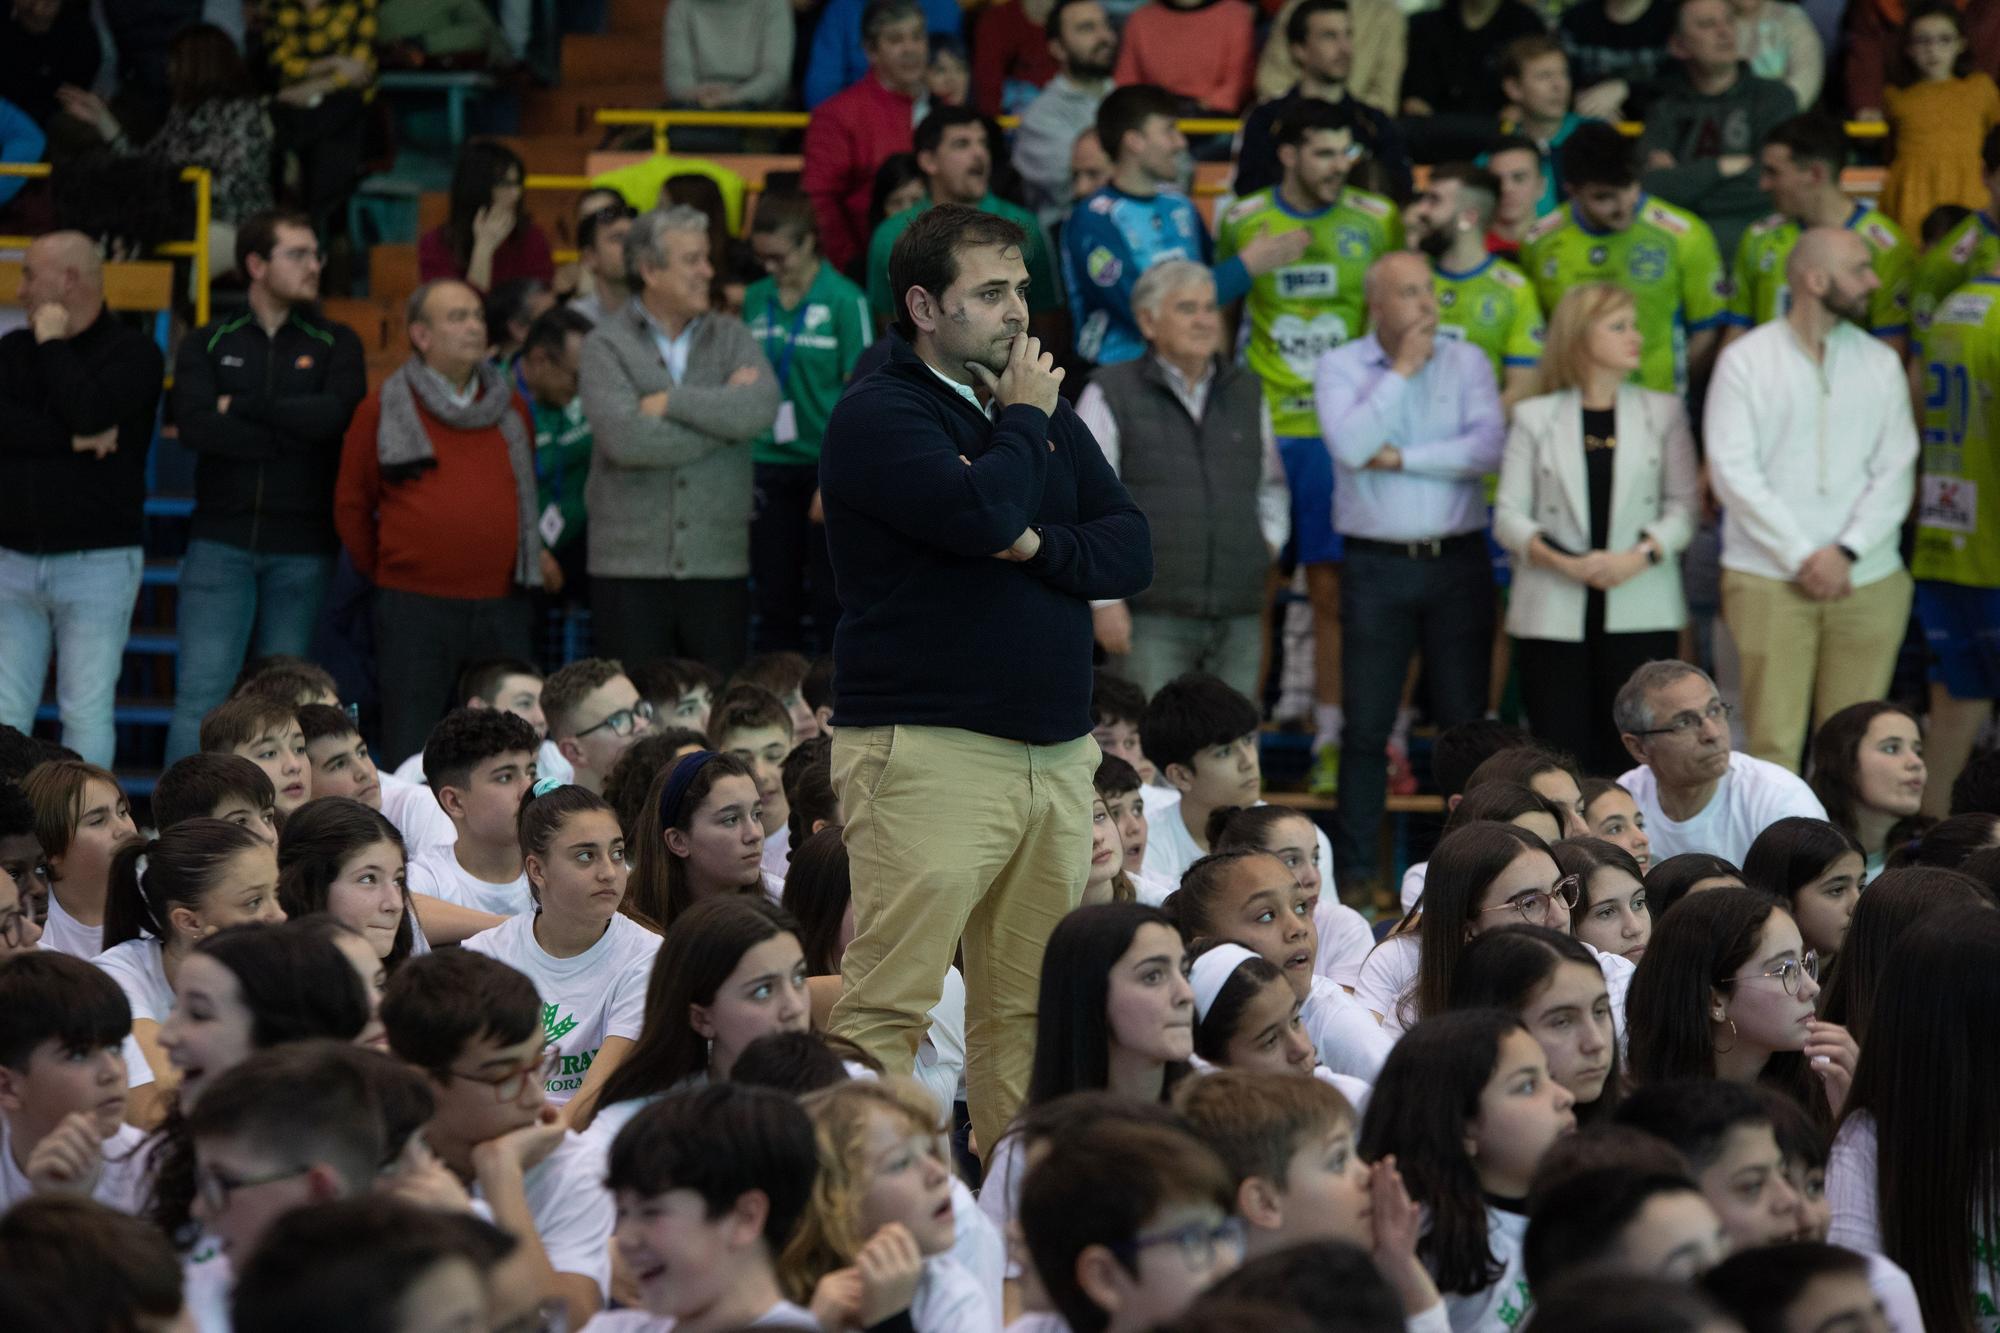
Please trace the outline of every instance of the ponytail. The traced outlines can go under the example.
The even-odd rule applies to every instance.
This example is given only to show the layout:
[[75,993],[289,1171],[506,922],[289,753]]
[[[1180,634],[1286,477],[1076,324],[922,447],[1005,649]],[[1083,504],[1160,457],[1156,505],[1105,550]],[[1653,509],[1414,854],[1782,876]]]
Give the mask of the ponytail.
[[[264,841],[244,827],[216,818],[185,820],[150,841],[125,844],[115,854],[109,873],[102,943],[105,949],[130,940],[151,937],[165,944],[172,942],[171,911],[176,906],[198,909],[204,896],[216,883],[230,859],[241,852],[266,847]],[[145,858],[143,873],[138,862]]]

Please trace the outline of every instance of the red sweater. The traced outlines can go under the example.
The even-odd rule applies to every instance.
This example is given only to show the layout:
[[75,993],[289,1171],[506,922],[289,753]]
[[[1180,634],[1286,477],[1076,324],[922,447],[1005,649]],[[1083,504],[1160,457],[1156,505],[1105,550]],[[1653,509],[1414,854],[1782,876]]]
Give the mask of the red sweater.
[[972,85],[975,107],[985,116],[1001,115],[1004,84],[1012,79],[1043,86],[1058,72],[1056,62],[1050,51],[1045,26],[1027,18],[1020,0],[1007,0],[982,11],[977,21],[973,51]]
[[1194,9],[1177,9],[1159,0],[1152,0],[1133,12],[1126,24],[1114,76],[1116,84],[1151,83],[1197,103],[1206,111],[1231,117],[1241,111],[1250,97],[1256,58],[1252,7],[1243,0],[1210,0]]
[[821,253],[839,270],[848,270],[865,251],[869,238],[867,223],[873,179],[882,162],[896,153],[912,151],[915,99],[887,88],[872,68],[859,81],[822,103],[812,114],[803,145],[802,189],[812,202],[818,224]]
[[[533,222],[523,220],[496,250],[491,264],[491,279],[493,288],[515,278],[533,278],[547,286],[554,282],[554,262],[546,235]],[[419,279],[425,282],[443,278],[467,279],[465,269],[453,252],[448,225],[442,224],[421,237],[418,248]]]
[[432,417],[419,402],[418,409],[438,462],[405,482],[384,483],[379,466],[377,434],[381,413],[379,388],[357,408],[346,435],[335,495],[334,524],[358,572],[380,587],[441,598],[498,598],[512,591],[518,532],[518,496],[507,444],[499,425],[476,431],[457,430]]

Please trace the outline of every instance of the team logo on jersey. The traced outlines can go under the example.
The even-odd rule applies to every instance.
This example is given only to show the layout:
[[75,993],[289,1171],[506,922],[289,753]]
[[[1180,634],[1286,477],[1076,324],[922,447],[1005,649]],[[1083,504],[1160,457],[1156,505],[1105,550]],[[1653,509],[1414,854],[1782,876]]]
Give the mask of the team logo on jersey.
[[1499,322],[1501,315],[1498,299],[1490,293],[1482,296],[1474,316],[1477,322],[1491,324]]
[[1595,245],[1588,251],[1587,262],[1592,266],[1599,266],[1605,263],[1608,256],[1607,247],[1600,245]]
[[803,327],[807,332],[831,322],[831,310],[823,304],[813,304],[808,306],[803,319]]
[[1351,259],[1366,258],[1370,248],[1369,234],[1360,228],[1349,226],[1336,227],[1335,238],[1337,251],[1342,258]]
[[1438,303],[1441,309],[1451,309],[1455,307],[1457,302],[1457,289],[1448,287],[1437,293]]
[[1334,313],[1323,313],[1307,319],[1295,314],[1281,314],[1271,322],[1270,337],[1275,349],[1295,376],[1309,380],[1322,353],[1343,344],[1348,338],[1348,330],[1343,318]]
[[1761,252],[1758,265],[1760,271],[1766,273],[1773,271],[1776,265],[1777,251],[1768,247]]
[[1313,264],[1293,266],[1276,271],[1278,294],[1281,299],[1330,299],[1338,293],[1339,275],[1336,266],[1324,264]]
[[1542,274],[1544,278],[1552,279],[1557,276],[1559,266],[1557,258],[1552,255],[1545,259],[1542,265]]
[[1668,257],[1664,247],[1646,244],[1636,244],[1630,253],[1627,266],[1629,275],[1635,282],[1654,282],[1660,280],[1666,272]]
[[1093,249],[1086,258],[1086,270],[1094,284],[1106,287],[1115,285],[1122,275],[1122,261],[1106,247],[1100,246]]

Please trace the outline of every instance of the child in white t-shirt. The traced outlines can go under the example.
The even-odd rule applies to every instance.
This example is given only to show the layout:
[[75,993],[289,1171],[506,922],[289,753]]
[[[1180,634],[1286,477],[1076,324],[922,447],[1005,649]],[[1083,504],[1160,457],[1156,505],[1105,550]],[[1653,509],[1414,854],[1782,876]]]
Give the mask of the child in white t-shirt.
[[539,698],[547,740],[571,768],[567,780],[601,793],[616,762],[633,743],[653,729],[655,706],[642,698],[620,662],[611,659],[587,658],[565,665],[542,683]]
[[398,830],[384,814],[347,796],[317,797],[289,819],[279,851],[279,894],[288,917],[297,918],[323,912],[363,938],[379,963],[391,968],[413,955],[430,951],[407,887],[405,846]]
[[838,1084],[801,1099],[817,1130],[820,1175],[803,1221],[784,1258],[784,1278],[796,1295],[806,1295],[839,1269],[860,1267],[859,1293],[832,1284],[818,1298],[838,1310],[844,1321],[866,1328],[907,1309],[915,1333],[997,1333],[1001,1317],[980,1281],[951,1255],[956,1233],[951,1166],[934,1100],[913,1080],[889,1078]]
[[33,805],[43,861],[50,875],[41,946],[88,961],[103,951],[103,925],[109,866],[120,845],[140,838],[130,813],[129,801],[112,772],[80,760],[59,759],[41,763],[22,780],[22,788]]
[[1369,922],[1356,911],[1340,902],[1331,880],[1331,865],[1323,860],[1325,835],[1307,815],[1288,806],[1261,803],[1217,812],[1210,823],[1219,826],[1212,844],[1216,852],[1242,848],[1266,851],[1283,862],[1314,904],[1314,921],[1318,936],[1314,973],[1350,990],[1375,940]]
[[268,775],[274,788],[277,813],[281,820],[312,797],[311,769],[293,701],[257,692],[239,693],[203,717],[199,741],[204,752],[237,754],[257,764]]
[[278,896],[278,869],[275,849],[247,827],[207,818],[181,821],[156,839],[122,845],[111,865],[103,937],[108,948],[92,961],[121,987],[131,1008],[133,1041],[141,1061],[126,1072],[133,1086],[156,1085],[143,1099],[138,1121],[150,1124],[165,1108],[164,1097],[178,1081],[157,1034],[174,1007],[174,985],[180,969],[198,940],[225,927],[247,923],[278,923],[286,918]]
[[308,704],[297,711],[312,771],[312,790],[315,798],[334,796],[348,797],[384,814],[397,827],[406,848],[413,854],[450,846],[457,832],[428,786],[379,771],[356,726],[344,710],[326,705]]
[[790,857],[789,805],[783,782],[783,766],[794,745],[793,720],[780,697],[757,685],[739,684],[730,687],[714,707],[708,732],[711,748],[749,764],[754,777],[766,832],[762,863],[765,874],[782,883]]
[[456,905],[499,916],[512,916],[533,910],[533,903],[516,834],[516,816],[523,796],[534,780],[535,735],[530,725],[514,715],[491,709],[458,709],[435,725],[425,746],[425,773],[438,801],[458,833],[450,848],[432,848],[413,857],[408,870],[409,889]]
[[146,1186],[146,1170],[139,1151],[144,1132],[125,1122],[128,1092],[122,1049],[130,1030],[130,1010],[118,987],[98,969],[59,952],[31,950],[0,960],[0,1214],[32,1194],[85,1194],[120,1212],[137,1213]]
[[626,844],[615,814],[603,798],[581,786],[537,783],[518,815],[519,844],[537,909],[466,940],[464,947],[499,959],[531,978],[542,1000],[550,1047],[562,1062],[545,1084],[549,1102],[583,1112],[640,1035],[645,1015],[646,988],[661,938],[619,911],[627,887]]
[[777,1090],[722,1083],[675,1093],[647,1107],[618,1133],[610,1148],[606,1182],[617,1204],[616,1244],[649,1319],[601,1318],[589,1326],[663,1333],[684,1323],[705,1328],[761,1327],[818,1329],[813,1312],[784,1298],[777,1260],[813,1199],[818,1160],[813,1125],[795,1099]]

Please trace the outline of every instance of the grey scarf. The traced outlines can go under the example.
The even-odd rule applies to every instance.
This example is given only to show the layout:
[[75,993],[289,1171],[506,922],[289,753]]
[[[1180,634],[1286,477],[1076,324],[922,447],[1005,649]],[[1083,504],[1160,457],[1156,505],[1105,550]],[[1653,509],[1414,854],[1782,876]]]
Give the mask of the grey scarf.
[[482,362],[476,372],[478,391],[473,401],[461,406],[447,395],[440,378],[414,356],[383,383],[377,457],[385,480],[406,479],[436,464],[436,456],[418,408],[453,429],[475,431],[500,426],[516,483],[518,540],[514,578],[523,587],[541,586],[540,537],[537,525],[537,489],[532,437],[504,375],[493,365]]

